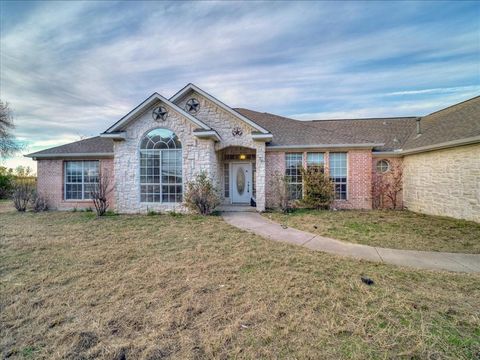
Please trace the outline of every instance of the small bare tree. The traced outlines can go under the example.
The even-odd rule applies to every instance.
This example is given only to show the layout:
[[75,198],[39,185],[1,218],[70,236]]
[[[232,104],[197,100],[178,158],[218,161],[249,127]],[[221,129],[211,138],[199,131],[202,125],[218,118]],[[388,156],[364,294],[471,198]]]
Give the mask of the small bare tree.
[[394,163],[390,165],[390,169],[385,173],[376,175],[373,184],[373,193],[374,207],[379,208],[387,208],[396,209],[400,207],[398,201],[399,195],[403,189],[403,166],[399,163]]
[[96,211],[97,216],[101,216],[105,215],[110,205],[108,200],[109,196],[113,189],[110,173],[100,169],[98,177],[98,181],[90,192],[90,196],[94,204]]
[[288,182],[286,176],[276,172],[269,182],[269,187],[273,195],[272,197],[275,199],[275,203],[273,204],[275,208],[279,208],[282,212],[286,213],[291,209],[291,205],[290,201],[289,196]]

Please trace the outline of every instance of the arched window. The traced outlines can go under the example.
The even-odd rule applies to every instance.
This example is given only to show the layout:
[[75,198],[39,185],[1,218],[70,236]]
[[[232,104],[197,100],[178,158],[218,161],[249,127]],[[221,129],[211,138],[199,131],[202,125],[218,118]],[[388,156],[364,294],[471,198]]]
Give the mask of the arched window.
[[160,128],[150,131],[142,140],[140,146],[140,184],[141,202],[148,202],[175,203],[182,202],[182,155],[181,144],[176,134],[169,130]]

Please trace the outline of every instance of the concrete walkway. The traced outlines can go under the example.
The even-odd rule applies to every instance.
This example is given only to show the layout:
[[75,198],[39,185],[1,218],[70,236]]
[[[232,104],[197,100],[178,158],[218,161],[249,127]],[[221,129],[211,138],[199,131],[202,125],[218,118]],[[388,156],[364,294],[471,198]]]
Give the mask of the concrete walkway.
[[343,256],[347,256],[361,259],[417,268],[436,270],[444,270],[457,272],[480,273],[480,254],[468,254],[403,250],[375,247],[345,242],[317,235],[292,228],[286,228],[256,213],[248,212],[223,212],[222,216],[226,222],[236,227],[275,241],[285,242],[302,246],[312,249]]

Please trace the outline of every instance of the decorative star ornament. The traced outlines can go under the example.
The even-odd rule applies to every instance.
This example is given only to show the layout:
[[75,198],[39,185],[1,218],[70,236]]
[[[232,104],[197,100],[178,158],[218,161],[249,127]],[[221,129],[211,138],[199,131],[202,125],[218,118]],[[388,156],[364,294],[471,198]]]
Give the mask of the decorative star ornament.
[[241,128],[239,127],[235,127],[234,129],[233,127],[232,134],[235,137],[239,136],[237,137],[239,137],[243,135],[243,132]]
[[156,121],[164,121],[167,119],[168,113],[167,109],[162,106],[155,108],[152,113],[152,118]]
[[185,107],[186,111],[192,114],[193,114],[197,113],[200,108],[200,104],[198,100],[194,98],[190,98],[186,103]]

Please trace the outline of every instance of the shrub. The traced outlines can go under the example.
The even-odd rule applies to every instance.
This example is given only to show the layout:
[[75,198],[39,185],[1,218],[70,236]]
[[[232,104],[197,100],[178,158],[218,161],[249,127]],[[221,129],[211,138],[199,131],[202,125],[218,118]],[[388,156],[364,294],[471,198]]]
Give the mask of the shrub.
[[280,173],[276,172],[272,177],[270,181],[269,180],[269,185],[271,190],[274,195],[275,202],[273,205],[273,207],[280,210],[285,213],[289,212],[292,208],[292,204],[289,199],[289,195],[288,184],[286,176],[280,174]]
[[211,180],[205,172],[201,172],[191,181],[186,183],[186,191],[184,197],[185,206],[190,210],[198,213],[202,215],[210,215],[213,211],[220,203],[220,198],[219,193]]
[[44,197],[40,196],[35,192],[32,197],[31,201],[32,209],[34,212],[38,212],[47,211],[48,209],[48,203],[46,199]]
[[307,208],[316,209],[328,209],[334,199],[334,184],[324,172],[322,167],[310,167],[301,169],[303,181],[303,199],[299,201],[301,205]]
[[14,178],[13,171],[10,169],[5,168],[7,167],[1,167],[0,165],[0,199],[6,199],[10,197],[13,189],[14,182]]
[[34,196],[35,194],[35,183],[26,179],[17,179],[14,183],[13,187],[12,198],[15,207],[17,211],[24,212],[26,211],[28,205]]

